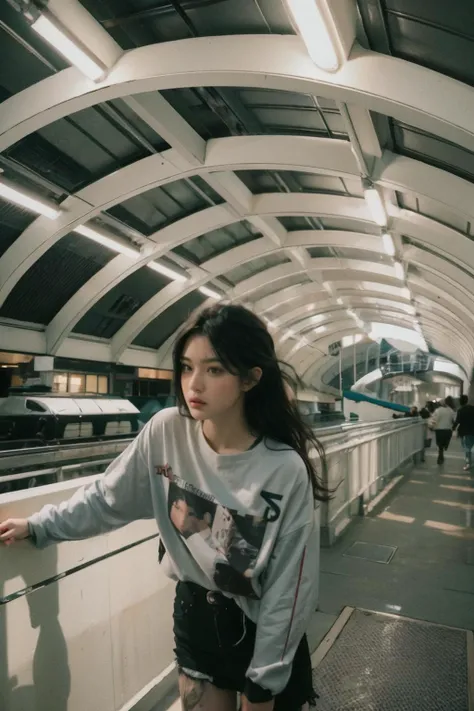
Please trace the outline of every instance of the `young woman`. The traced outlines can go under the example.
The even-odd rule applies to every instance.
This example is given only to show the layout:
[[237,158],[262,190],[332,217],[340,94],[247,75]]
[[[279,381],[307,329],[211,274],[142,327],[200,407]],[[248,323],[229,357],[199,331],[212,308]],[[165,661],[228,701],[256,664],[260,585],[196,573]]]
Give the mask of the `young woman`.
[[105,475],[57,507],[47,506],[28,520],[9,519],[0,525],[0,539],[7,543],[30,536],[38,548],[60,541],[81,539],[109,531],[139,518],[155,518],[160,532],[160,559],[168,576],[177,581],[174,614],[175,651],[183,710],[236,711],[237,692],[241,693],[243,711],[299,711],[315,704],[310,655],[305,633],[316,603],[319,556],[319,523],[315,501],[327,500],[327,491],[320,485],[310,454],[324,464],[324,454],[313,433],[300,418],[276,356],[273,341],[263,322],[251,312],[237,305],[217,305],[193,315],[175,342],[173,357],[177,407],[156,414],[127,449],[109,467]]

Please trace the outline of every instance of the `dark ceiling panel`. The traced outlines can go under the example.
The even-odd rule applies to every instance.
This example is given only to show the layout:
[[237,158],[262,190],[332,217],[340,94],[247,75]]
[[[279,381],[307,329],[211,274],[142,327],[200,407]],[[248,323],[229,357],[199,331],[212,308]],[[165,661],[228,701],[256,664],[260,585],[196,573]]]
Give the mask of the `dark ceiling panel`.
[[[163,96],[171,105],[194,129],[201,137],[205,139],[225,137],[232,135],[231,131],[221,116],[206,103],[205,98],[206,94],[200,93],[199,89],[186,89],[175,89],[165,90],[161,92]],[[217,105],[213,106],[217,109]]]
[[278,218],[286,230],[291,231],[304,230],[308,229],[308,223],[305,217],[292,217],[294,216],[288,217],[284,216]]
[[47,324],[77,290],[93,276],[114,256],[112,252],[92,241],[75,234],[70,234],[60,240],[31,266],[12,291],[0,310],[0,315],[14,319]]
[[11,94],[21,91],[52,75],[56,69],[63,69],[67,65],[57,53],[49,49],[47,45],[28,25],[19,12],[15,11],[10,2],[1,2],[0,7],[0,84]]
[[237,171],[237,174],[253,194],[284,191],[299,192],[345,195],[362,197],[362,190],[360,180],[344,179],[335,177],[304,172],[290,171],[268,171],[249,170],[245,171]]
[[42,177],[61,187],[67,192],[73,192],[92,181],[92,175],[90,171],[71,157],[62,152],[55,146],[36,132],[27,136],[15,144],[6,151],[5,155],[20,164],[35,172]]
[[115,0],[113,4],[91,0],[83,0],[84,6],[95,16],[122,47],[128,49],[134,46],[148,44],[153,42],[178,40],[196,36],[204,36],[238,34],[292,33],[292,29],[282,3],[271,0],[205,0],[181,0],[175,3],[168,0],[137,0],[133,1]]
[[439,167],[473,182],[474,179],[474,154],[458,145],[451,143],[412,126],[391,119],[396,151],[404,155],[416,158],[435,166]]
[[181,218],[208,207],[209,203],[188,183],[184,180],[179,180],[162,187],[158,187],[129,199],[120,204],[110,208],[107,212],[131,227],[146,235],[150,235],[159,229]]
[[464,0],[408,0],[385,0],[386,22],[393,53],[397,56],[423,65],[472,85],[474,84],[474,38],[473,7],[471,2]]
[[252,126],[244,122],[246,129],[252,133],[260,132],[282,134],[299,134],[343,138],[347,136],[339,110],[334,102],[324,101],[315,96],[284,91],[243,88],[233,90],[239,101],[260,127],[259,132],[256,125]]
[[335,256],[333,250],[328,246],[319,246],[315,247],[307,247],[307,250],[311,258],[329,258]]
[[64,119],[59,120],[42,128],[39,133],[44,139],[68,158],[74,161],[87,170],[96,179],[150,154],[143,147],[139,147],[118,130],[93,107],[76,113]]
[[28,226],[36,219],[36,215],[32,213],[5,201],[0,198],[0,256],[5,252]]
[[196,291],[194,291],[180,299],[152,321],[137,337],[134,342],[134,345],[151,348],[157,348],[163,343],[175,332],[178,327],[186,321],[190,314],[204,302],[208,298]]
[[247,279],[272,267],[290,262],[291,260],[282,253],[280,254],[273,254],[268,256],[255,259],[240,265],[225,273],[224,275],[231,283],[236,284]]
[[245,244],[258,238],[259,234],[254,234],[248,223],[244,222],[231,225],[224,229],[220,229],[212,231],[200,236],[173,250],[174,253],[194,263],[199,265],[206,261],[239,245]]
[[138,309],[164,287],[170,283],[170,279],[160,275],[147,267],[143,267],[127,277],[108,292],[88,311],[75,327],[74,332],[105,338],[111,338]]

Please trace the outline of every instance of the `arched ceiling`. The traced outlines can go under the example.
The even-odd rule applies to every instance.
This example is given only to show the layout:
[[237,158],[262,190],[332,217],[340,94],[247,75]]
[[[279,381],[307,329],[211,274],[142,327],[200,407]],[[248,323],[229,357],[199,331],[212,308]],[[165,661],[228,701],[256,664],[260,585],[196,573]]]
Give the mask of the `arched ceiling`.
[[[368,331],[372,322],[420,330],[429,348],[455,361],[469,374],[474,364],[474,125],[474,37],[469,0],[340,0],[311,0],[330,13],[341,66],[331,73],[315,65],[290,16],[291,0],[120,0],[49,0],[48,10],[107,70],[103,81],[93,82],[35,33],[19,9],[35,11],[27,0],[0,7],[0,184],[13,186],[59,210],[54,220],[0,199],[0,348],[120,362],[151,367],[168,367],[173,334],[193,308],[215,296],[244,302],[267,319],[281,353],[309,383],[320,383],[321,369],[331,364],[328,347],[345,336]],[[376,223],[364,190],[369,184],[377,188],[387,215],[386,228]],[[393,239],[393,251],[381,235],[387,230]]]

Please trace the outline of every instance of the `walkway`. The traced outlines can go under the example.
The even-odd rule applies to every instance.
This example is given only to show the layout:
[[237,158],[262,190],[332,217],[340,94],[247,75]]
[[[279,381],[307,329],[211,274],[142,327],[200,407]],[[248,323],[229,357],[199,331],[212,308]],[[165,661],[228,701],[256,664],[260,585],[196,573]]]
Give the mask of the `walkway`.
[[[317,647],[322,636],[337,620],[340,628],[351,612],[346,607],[357,608],[334,645],[315,671],[315,680],[322,698],[317,711],[469,711],[474,708],[474,686],[471,687],[471,706],[468,705],[468,645],[473,655],[472,635],[436,626],[409,622],[407,618],[468,630],[474,629],[474,475],[463,471],[463,458],[459,442],[455,441],[442,467],[437,466],[434,451],[427,455],[426,463],[417,467],[372,514],[355,522],[344,537],[333,548],[322,551],[320,610],[314,617],[312,643]],[[334,628],[313,659],[317,663],[338,633]],[[469,658],[472,685],[474,677],[474,655]],[[383,615],[366,615],[359,610],[374,611]]]

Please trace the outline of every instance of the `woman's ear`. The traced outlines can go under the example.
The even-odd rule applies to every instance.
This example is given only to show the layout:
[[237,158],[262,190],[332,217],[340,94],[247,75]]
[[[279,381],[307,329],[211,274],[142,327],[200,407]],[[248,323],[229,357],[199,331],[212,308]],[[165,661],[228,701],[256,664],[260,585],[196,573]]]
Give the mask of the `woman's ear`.
[[258,384],[262,376],[263,372],[261,368],[255,366],[250,372],[248,377],[242,381],[242,391],[247,392],[249,391]]

